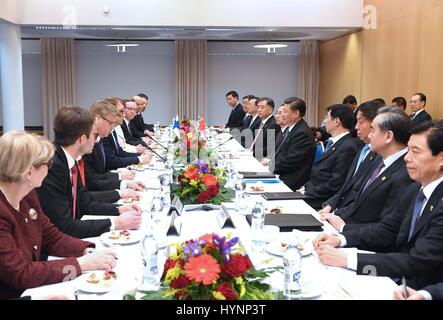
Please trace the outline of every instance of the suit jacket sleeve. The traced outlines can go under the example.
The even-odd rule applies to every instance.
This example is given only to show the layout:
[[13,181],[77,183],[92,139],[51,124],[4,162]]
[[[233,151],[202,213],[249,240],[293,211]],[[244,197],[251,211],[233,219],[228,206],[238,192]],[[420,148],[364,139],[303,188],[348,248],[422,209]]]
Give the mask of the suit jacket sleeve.
[[351,165],[356,154],[356,147],[353,139],[348,139],[350,140],[344,142],[340,149],[337,152],[335,163],[333,168],[331,177],[327,183],[323,183],[315,185],[309,182],[306,188],[306,194],[313,197],[318,198],[323,198],[330,197],[330,195],[338,192],[343,185],[350,165]]
[[365,227],[355,230],[344,231],[343,235],[346,239],[347,243],[347,247],[356,247],[362,250],[375,251],[380,251],[392,249],[395,245],[395,242],[401,225],[409,209],[411,198],[413,198],[416,193],[418,186],[415,184],[408,188],[396,209],[392,213],[385,216],[379,223],[371,224]]
[[103,144],[106,156],[106,168],[109,170],[114,170],[120,168],[121,168],[134,164],[138,164],[139,160],[137,156],[131,157],[123,156],[125,157],[120,157],[116,155],[115,149],[114,142],[110,140],[109,136],[108,138],[103,139]]
[[[389,195],[387,196],[387,200],[381,213],[380,212],[379,221],[372,223],[375,224],[382,220],[385,217],[394,212],[398,204],[408,187],[413,182],[410,178],[405,168],[404,168],[392,179],[391,183],[391,187],[389,191]],[[367,224],[354,223],[350,224],[346,224],[343,229],[344,231],[361,228],[361,227],[366,225],[370,225],[371,223]]]
[[85,167],[85,177],[87,189],[91,191],[103,191],[116,189],[120,189],[120,182],[119,178],[118,173],[108,172],[101,173],[96,171],[93,163],[94,159],[91,155],[88,155],[83,156]]
[[109,190],[105,191],[89,191],[92,197],[93,201],[112,203],[117,202],[120,198],[120,197],[119,193],[115,190]]
[[109,231],[112,222],[108,219],[96,220],[88,220],[82,221],[73,218],[72,211],[67,196],[71,194],[67,188],[72,187],[66,183],[65,179],[68,179],[61,163],[54,163],[54,166],[49,170],[47,175],[38,191],[40,202],[43,210],[53,224],[59,228],[59,230],[67,234],[78,238],[93,237],[98,236],[105,232]]
[[279,174],[282,172],[287,172],[291,170],[295,170],[297,166],[305,161],[309,154],[313,152],[313,144],[314,142],[309,135],[308,135],[303,131],[296,131],[294,135],[289,142],[290,146],[287,151],[284,157],[277,157],[275,167],[274,173]]
[[403,275],[407,278],[415,278],[420,274],[426,274],[435,271],[436,268],[440,266],[443,260],[443,251],[440,249],[443,242],[443,206],[441,205],[432,213],[434,217],[432,220],[430,228],[424,236],[417,239],[413,248],[409,253],[398,252],[388,253],[364,254],[358,254],[358,261],[357,274],[363,274],[365,266],[374,266],[378,276],[398,277]]
[[431,294],[433,300],[443,300],[443,283],[439,283],[434,285],[428,286],[423,289]]

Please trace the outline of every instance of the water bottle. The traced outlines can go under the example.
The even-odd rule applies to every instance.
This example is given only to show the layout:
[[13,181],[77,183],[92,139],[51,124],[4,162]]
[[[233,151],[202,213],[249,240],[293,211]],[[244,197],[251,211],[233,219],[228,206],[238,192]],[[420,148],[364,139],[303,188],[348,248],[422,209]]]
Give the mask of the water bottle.
[[243,176],[242,174],[238,174],[236,175],[235,186],[235,211],[240,213],[241,212],[246,209],[245,204],[245,202],[243,198],[243,194],[244,194],[246,188],[246,184],[243,180]]
[[144,291],[155,291],[159,290],[160,284],[160,277],[157,262],[158,249],[157,244],[153,236],[153,230],[152,225],[149,218],[146,222],[144,230],[145,230],[144,236],[140,244],[141,255],[142,259],[142,280],[140,285],[139,290]]
[[300,299],[302,295],[302,291],[300,283],[301,271],[301,264],[302,262],[301,255],[296,242],[291,240],[283,256],[284,274],[284,288],[283,295],[289,300]]
[[263,252],[265,243],[264,230],[265,214],[265,210],[263,205],[261,201],[256,201],[255,205],[251,211],[251,230],[252,250],[256,252]]
[[157,224],[161,222],[163,213],[163,203],[161,198],[161,194],[159,194],[154,196],[151,205],[151,211],[154,223]]

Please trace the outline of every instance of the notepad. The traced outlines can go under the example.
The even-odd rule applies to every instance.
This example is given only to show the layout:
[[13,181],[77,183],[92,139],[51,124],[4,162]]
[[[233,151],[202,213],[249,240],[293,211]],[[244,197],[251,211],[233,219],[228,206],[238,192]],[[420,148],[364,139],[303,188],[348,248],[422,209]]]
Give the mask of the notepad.
[[262,194],[262,197],[269,201],[274,200],[294,200],[302,199],[306,199],[310,198],[306,196],[299,192],[266,192]]
[[254,172],[240,171],[239,174],[242,174],[245,180],[246,179],[271,179],[276,178],[276,175],[272,173],[266,172]]
[[[286,232],[291,231],[295,229],[303,231],[322,231],[323,223],[319,221],[313,216],[310,214],[267,214],[265,217],[265,225],[274,225],[280,227],[280,231]],[[246,218],[249,224],[251,224],[251,215],[247,215]]]

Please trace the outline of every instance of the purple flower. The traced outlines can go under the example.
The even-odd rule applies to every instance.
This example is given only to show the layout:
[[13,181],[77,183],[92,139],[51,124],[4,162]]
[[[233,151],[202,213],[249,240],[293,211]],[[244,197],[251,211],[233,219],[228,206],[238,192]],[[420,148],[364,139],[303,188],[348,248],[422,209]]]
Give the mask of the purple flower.
[[191,257],[196,256],[202,253],[201,247],[199,245],[199,241],[195,240],[191,240],[186,242],[186,246],[183,249],[184,252],[187,260]]
[[218,235],[214,235],[213,237],[213,241],[219,248],[220,252],[224,255],[231,253],[232,249],[232,248],[238,241],[238,237],[234,237],[231,239],[227,241],[225,241],[225,237],[219,237]]
[[203,161],[199,160],[196,162],[196,166],[197,165],[199,169],[199,173],[208,173],[209,171],[208,165]]

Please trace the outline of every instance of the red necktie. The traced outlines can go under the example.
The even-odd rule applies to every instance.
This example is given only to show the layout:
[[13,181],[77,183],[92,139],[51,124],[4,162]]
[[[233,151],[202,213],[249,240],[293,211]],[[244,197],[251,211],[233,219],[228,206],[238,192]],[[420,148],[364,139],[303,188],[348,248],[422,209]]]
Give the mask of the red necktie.
[[71,172],[72,176],[71,179],[73,190],[73,206],[72,211],[73,217],[75,220],[76,208],[76,201],[77,187],[78,173],[78,169],[76,164],[71,168]]
[[78,162],[79,171],[82,183],[83,183],[83,186],[86,186],[85,181],[85,176],[84,165],[84,161],[82,157]]

